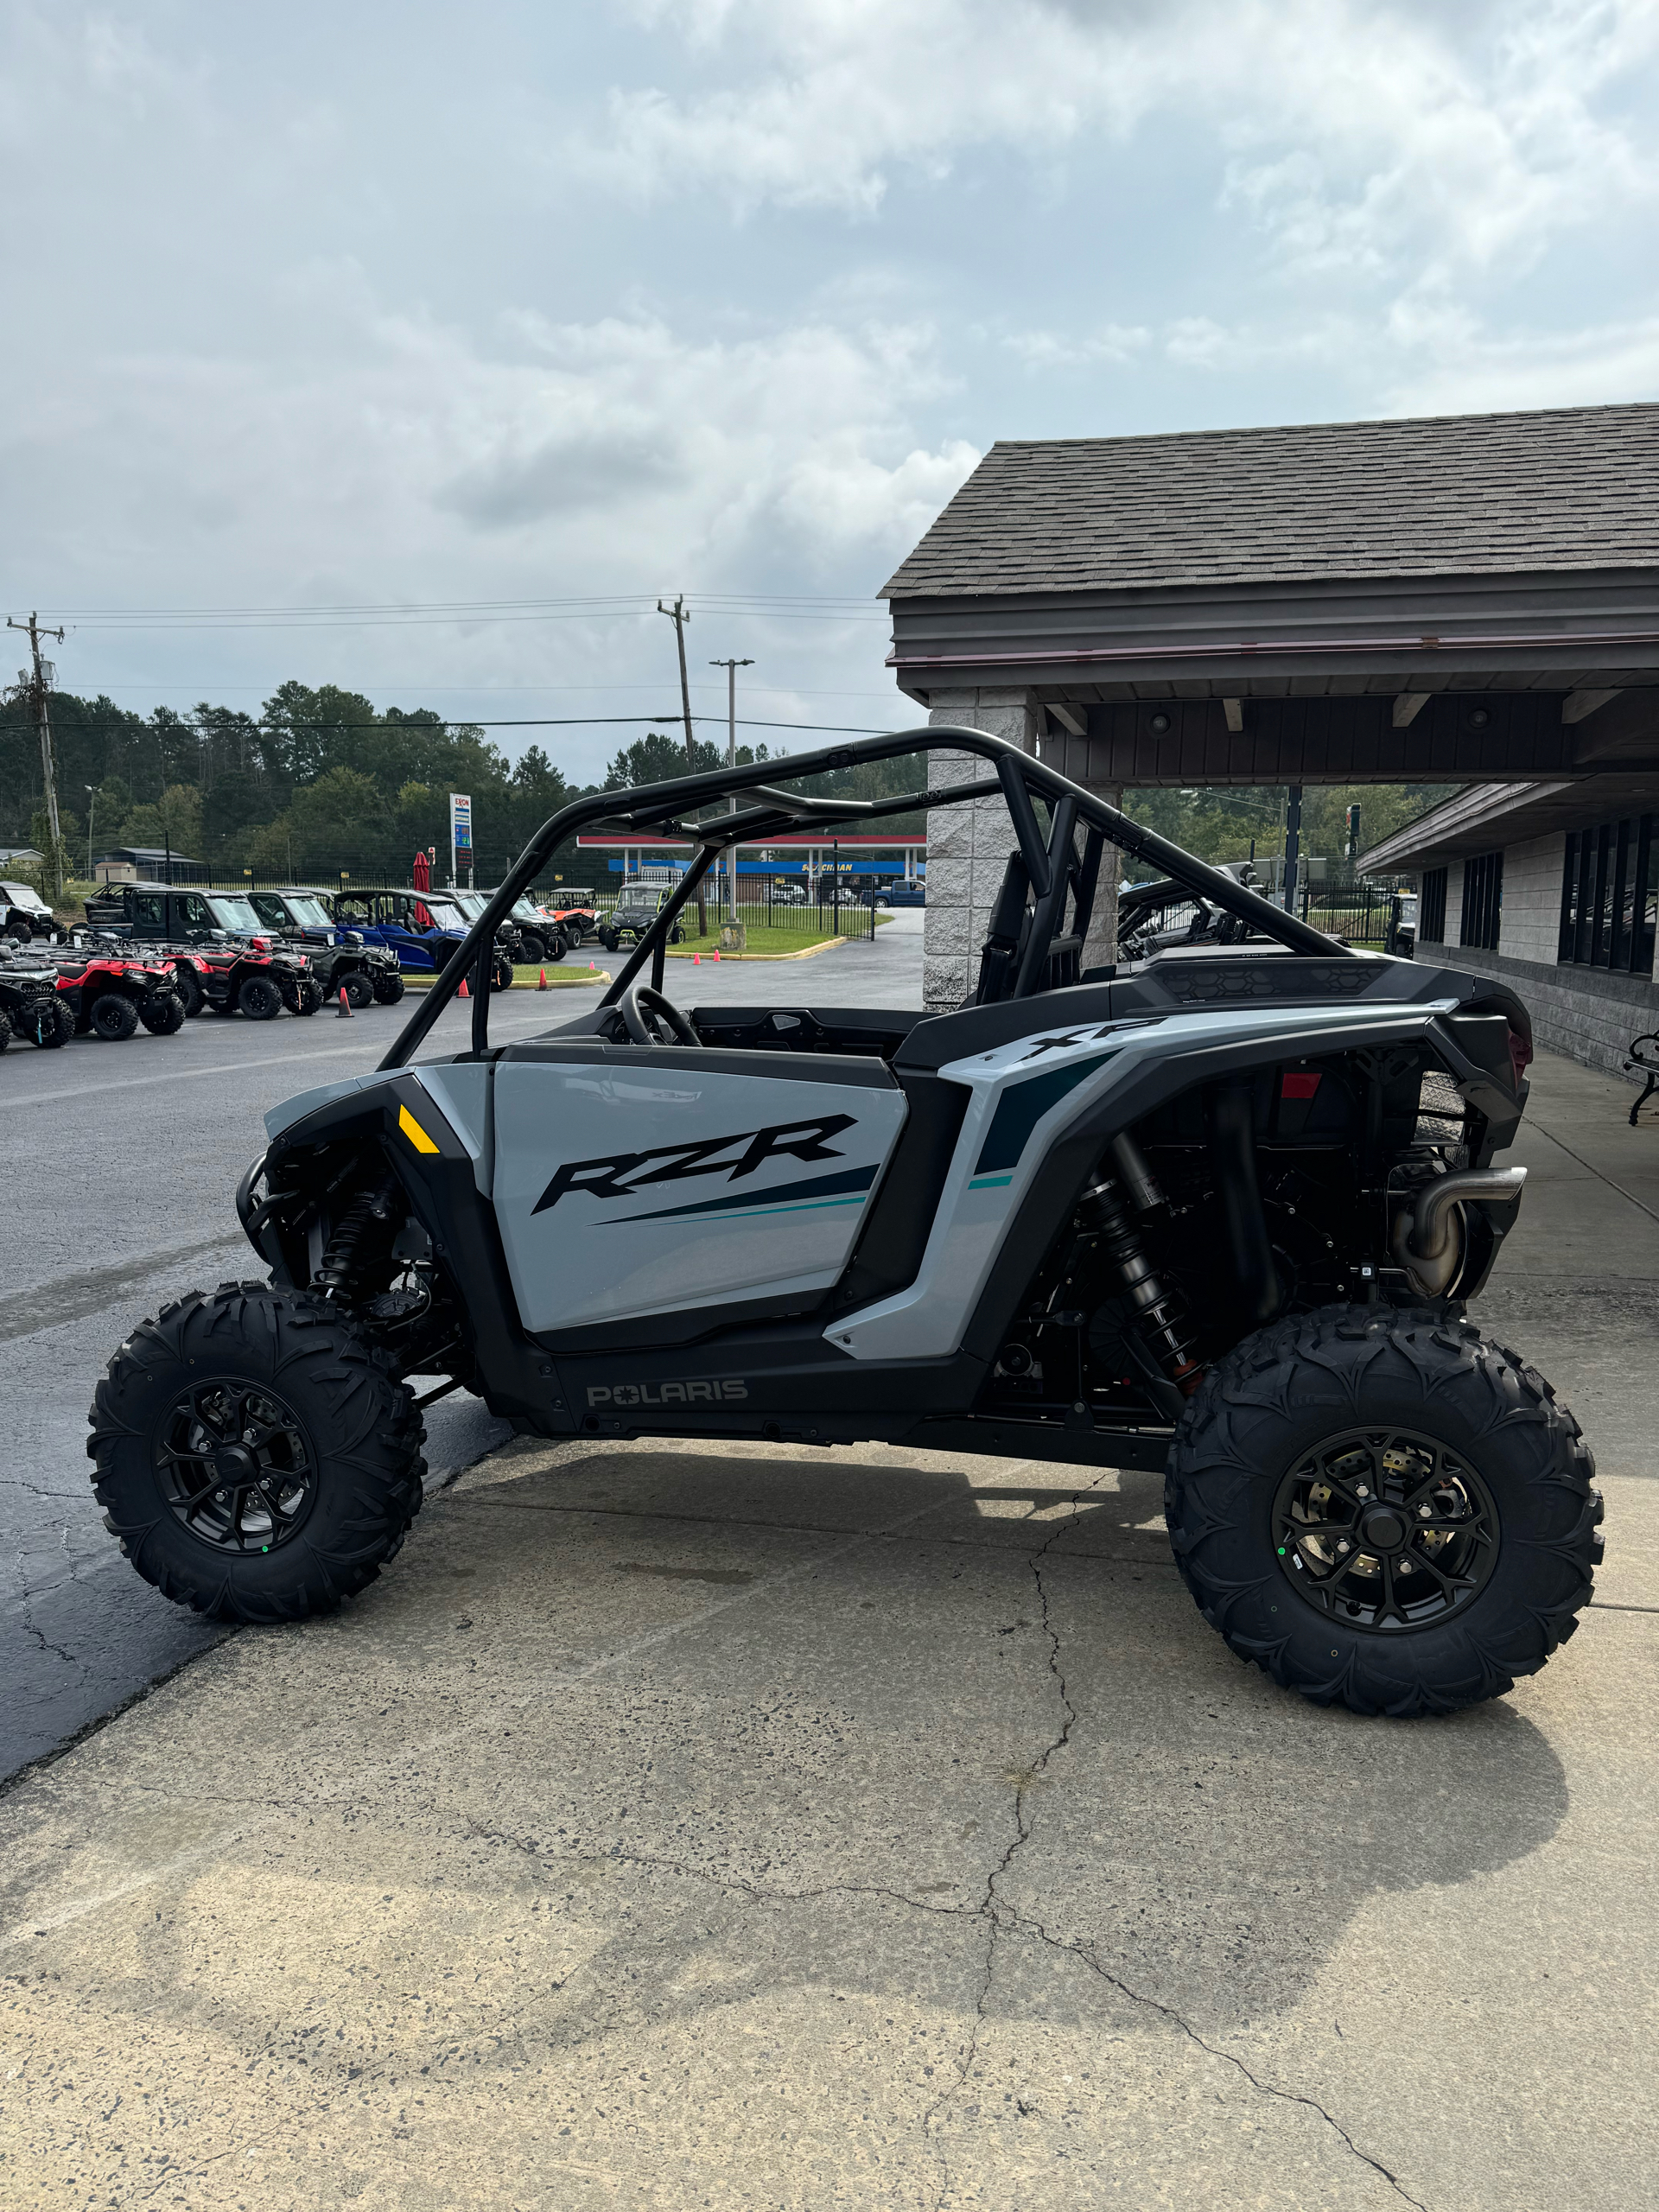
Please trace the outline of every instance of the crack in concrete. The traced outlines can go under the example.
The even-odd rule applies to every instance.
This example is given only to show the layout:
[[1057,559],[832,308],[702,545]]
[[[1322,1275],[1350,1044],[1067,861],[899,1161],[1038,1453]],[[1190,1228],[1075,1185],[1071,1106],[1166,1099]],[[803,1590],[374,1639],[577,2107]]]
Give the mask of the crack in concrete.
[[1309,2108],[1325,2122],[1355,2158],[1382,2178],[1416,2212],[1427,2212],[1421,2201],[1413,2196],[1393,2171],[1360,2147],[1341,2122],[1313,2096],[1284,2088],[1262,2078],[1236,2054],[1205,2039],[1176,2008],[1138,1991],[1106,1967],[1083,1944],[1055,1936],[1042,1923],[1016,1910],[1010,1913],[1014,1922],[1052,1949],[1080,1961],[1128,2002],[1155,2012],[1168,2021],[1207,2055],[1235,2068],[1260,2094]]

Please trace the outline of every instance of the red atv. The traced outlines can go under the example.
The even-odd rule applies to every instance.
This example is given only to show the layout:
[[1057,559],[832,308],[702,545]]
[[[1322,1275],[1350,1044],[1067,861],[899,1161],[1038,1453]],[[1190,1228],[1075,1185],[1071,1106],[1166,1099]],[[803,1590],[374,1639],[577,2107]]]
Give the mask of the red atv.
[[133,959],[130,954],[83,946],[56,953],[52,958],[58,971],[57,993],[73,1009],[76,1033],[91,1033],[110,1041],[132,1037],[140,1021],[155,1034],[175,1034],[185,1022],[184,1002],[174,987],[173,970],[163,962]]

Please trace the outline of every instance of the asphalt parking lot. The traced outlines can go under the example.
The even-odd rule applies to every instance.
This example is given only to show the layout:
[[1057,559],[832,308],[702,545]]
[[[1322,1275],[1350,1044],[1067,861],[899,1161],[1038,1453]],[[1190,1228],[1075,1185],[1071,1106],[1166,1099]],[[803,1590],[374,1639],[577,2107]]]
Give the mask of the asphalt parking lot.
[[429,1505],[397,1565],[347,1612],[297,1631],[243,1631],[204,1654],[0,1801],[8,2073],[0,2113],[0,2200],[41,2206],[750,2207],[1400,2206],[1443,2212],[1648,2206],[1659,2138],[1650,2087],[1659,1939],[1650,1866],[1659,1781],[1659,1494],[1651,1478],[1659,1274],[1659,1129],[1629,1130],[1623,1085],[1544,1060],[1520,1147],[1533,1182],[1480,1319],[1537,1361],[1585,1421],[1608,1496],[1609,1563],[1575,1639],[1511,1697],[1446,1721],[1386,1724],[1308,1708],[1228,1656],[1170,1568],[1155,1478],[883,1450],[512,1446],[480,1459]]

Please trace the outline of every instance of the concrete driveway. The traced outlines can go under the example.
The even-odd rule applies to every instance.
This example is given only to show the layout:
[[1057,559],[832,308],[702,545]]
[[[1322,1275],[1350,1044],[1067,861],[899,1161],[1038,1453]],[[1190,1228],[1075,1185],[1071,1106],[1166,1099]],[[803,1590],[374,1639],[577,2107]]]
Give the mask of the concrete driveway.
[[1659,1133],[1620,1133],[1629,1091],[1556,1061],[1541,1068],[1527,1145],[1535,1184],[1483,1318],[1551,1372],[1599,1446],[1608,1498],[1609,1565],[1575,1640],[1509,1700],[1442,1723],[1387,1724],[1313,1711],[1230,1658],[1169,1567],[1155,1478],[1127,1473],[1074,1489],[1060,1470],[873,1449],[509,1448],[430,1504],[404,1556],[365,1599],[332,1623],[232,1637],[58,1760],[26,1774],[0,1806],[6,2020],[0,2202],[48,2207],[1422,2207],[1432,2212],[1649,2206],[1659,2145],[1651,2085],[1659,1936],[1651,1871],[1659,1784],[1659,1494],[1649,1478],[1659,1268]]

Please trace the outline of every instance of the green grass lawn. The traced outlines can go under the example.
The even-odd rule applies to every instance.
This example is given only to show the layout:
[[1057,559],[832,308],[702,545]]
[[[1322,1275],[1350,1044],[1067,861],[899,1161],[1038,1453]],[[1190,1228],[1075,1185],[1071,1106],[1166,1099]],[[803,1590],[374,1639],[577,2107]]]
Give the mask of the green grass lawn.
[[[791,954],[836,940],[833,928],[804,924],[796,926],[782,925],[753,926],[747,930],[747,950],[750,954]],[[683,944],[670,948],[669,957],[682,959],[697,954],[707,960],[719,946],[718,931],[711,923],[709,936],[700,939],[690,931]],[[861,918],[848,916],[848,930],[858,927]],[[721,960],[743,957],[721,952]]]

